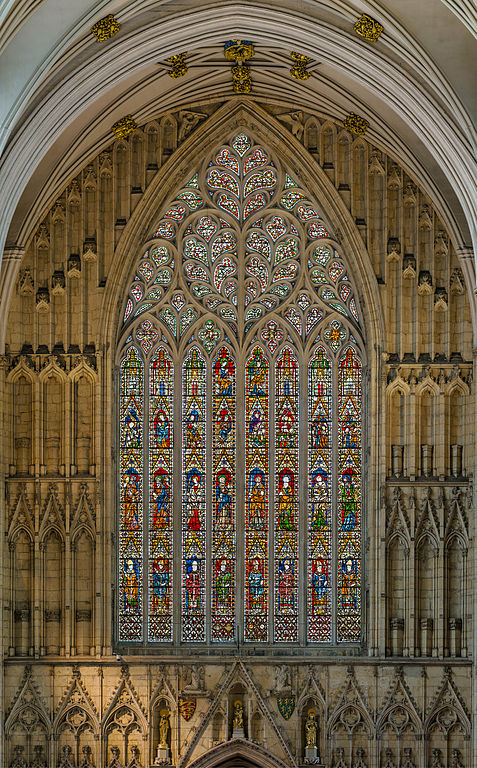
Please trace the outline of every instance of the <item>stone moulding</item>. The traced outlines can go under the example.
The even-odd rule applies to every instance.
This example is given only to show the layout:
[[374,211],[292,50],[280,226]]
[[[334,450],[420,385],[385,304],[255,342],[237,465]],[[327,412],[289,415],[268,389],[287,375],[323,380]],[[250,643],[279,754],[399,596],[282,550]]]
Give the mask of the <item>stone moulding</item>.
[[120,24],[113,14],[109,14],[94,24],[91,28],[92,33],[98,42],[102,42],[106,41],[116,34],[119,30],[121,25]]

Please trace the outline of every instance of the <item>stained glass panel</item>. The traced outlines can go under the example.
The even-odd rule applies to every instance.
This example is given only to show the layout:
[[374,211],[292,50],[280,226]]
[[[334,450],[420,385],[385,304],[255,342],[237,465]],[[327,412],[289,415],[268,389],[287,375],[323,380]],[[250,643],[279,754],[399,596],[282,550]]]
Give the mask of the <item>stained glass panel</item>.
[[236,426],[235,397],[236,388],[235,375],[236,368],[228,349],[223,346],[213,364],[213,443],[212,447],[213,467],[212,580],[212,601],[211,636],[213,641],[233,641],[235,636],[236,521],[235,516],[236,492],[235,440]]
[[137,349],[131,346],[120,367],[120,508],[119,639],[123,641],[137,641],[143,638],[143,619],[142,614],[143,592],[142,588],[143,560],[143,441],[144,387],[144,366]]
[[360,616],[361,538],[361,475],[362,397],[361,364],[354,350],[350,346],[339,361],[338,370],[338,567],[337,571],[338,591],[337,626],[337,640],[344,642],[355,642],[360,640],[361,626]]
[[205,641],[205,602],[206,558],[206,396],[206,363],[200,352],[194,347],[189,352],[183,365],[183,396],[182,481],[183,492],[182,505],[182,641]]
[[[320,216],[319,207],[271,151],[258,145],[252,137],[242,132],[225,145],[217,148],[170,202],[151,233],[154,243],[138,255],[121,312],[124,344],[130,346],[120,368],[121,385],[119,637],[125,641],[142,641],[145,626],[149,641],[170,642],[177,637],[182,642],[232,642],[236,637],[236,626],[244,617],[240,633],[246,642],[356,642],[360,641],[361,393],[361,364],[355,349],[342,350],[359,338],[360,310],[346,266]],[[173,597],[173,530],[177,530],[177,587]],[[175,449],[178,465],[173,473],[173,418],[183,439]],[[299,409],[299,381],[306,399],[306,408]],[[301,465],[299,435],[306,437]],[[242,389],[237,392],[236,372]]]
[[161,346],[154,356],[149,366],[149,617],[149,641],[172,641],[172,633],[173,539],[173,507],[172,503],[173,469],[173,419],[174,385],[173,366],[169,353]]
[[324,348],[320,346],[315,352],[309,364],[308,377],[308,538],[307,546],[308,554],[307,582],[308,602],[308,618],[307,639],[313,642],[327,642],[331,641],[332,623],[332,584],[333,578],[332,555],[332,483],[333,479],[332,448],[333,433],[332,428],[332,366]]
[[268,637],[268,540],[269,518],[269,402],[268,363],[261,348],[255,346],[246,366],[245,419],[246,441],[245,510],[245,616],[244,639],[248,641],[266,641]]
[[276,436],[275,449],[275,538],[274,571],[274,640],[280,642],[292,642],[298,640],[298,588],[299,506],[298,502],[299,480],[299,445],[298,434],[299,414],[298,410],[299,396],[299,377],[298,364],[294,352],[286,346],[279,355],[276,367],[275,402]]

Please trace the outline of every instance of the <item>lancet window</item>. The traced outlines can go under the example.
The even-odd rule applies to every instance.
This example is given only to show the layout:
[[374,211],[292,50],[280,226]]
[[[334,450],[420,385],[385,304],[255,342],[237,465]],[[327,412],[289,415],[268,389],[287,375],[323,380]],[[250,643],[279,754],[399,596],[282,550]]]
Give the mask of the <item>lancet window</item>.
[[242,131],[212,153],[167,206],[138,259],[123,307],[119,343],[119,466],[118,641],[125,643],[251,643],[264,644],[353,643],[361,641],[361,540],[363,400],[362,377],[364,354],[360,314],[353,285],[336,242],[307,193],[273,153]]

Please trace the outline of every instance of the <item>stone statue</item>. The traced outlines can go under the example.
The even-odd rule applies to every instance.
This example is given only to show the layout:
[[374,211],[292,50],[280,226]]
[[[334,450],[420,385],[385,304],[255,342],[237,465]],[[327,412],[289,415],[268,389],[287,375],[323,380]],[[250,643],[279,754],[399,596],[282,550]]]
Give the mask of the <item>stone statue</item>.
[[306,748],[317,748],[318,729],[318,725],[315,712],[313,709],[310,709],[305,723],[305,744]]
[[290,690],[291,686],[290,679],[290,674],[288,666],[283,664],[276,669],[275,676],[275,690],[279,693],[286,690]]
[[243,710],[243,706],[240,701],[236,701],[234,704],[233,725],[233,729],[243,729],[244,725]]
[[170,714],[168,710],[164,709],[160,712],[159,731],[159,748],[164,749],[168,749],[168,740],[170,728]]

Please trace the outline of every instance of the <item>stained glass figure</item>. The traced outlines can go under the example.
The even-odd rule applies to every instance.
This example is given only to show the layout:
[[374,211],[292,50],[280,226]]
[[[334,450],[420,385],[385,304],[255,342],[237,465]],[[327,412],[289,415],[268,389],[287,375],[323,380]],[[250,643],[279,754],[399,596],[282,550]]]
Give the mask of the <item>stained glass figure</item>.
[[295,354],[289,347],[285,347],[280,354],[276,363],[275,408],[276,439],[275,444],[275,523],[274,536],[275,540],[274,561],[274,640],[280,642],[292,642],[298,640],[298,588],[299,570],[298,565],[299,509],[298,498],[299,476],[299,413],[298,409],[299,397],[299,377],[298,364]]
[[149,571],[149,641],[172,641],[172,599],[173,577],[172,569],[173,539],[173,421],[174,386],[173,367],[169,352],[161,346],[152,358],[149,368]]
[[269,367],[262,349],[256,345],[246,365],[245,418],[246,460],[245,485],[245,616],[244,637],[246,641],[266,641],[268,637],[268,542],[269,520]]
[[339,361],[338,370],[338,567],[337,571],[338,587],[337,632],[338,641],[347,642],[359,642],[361,629],[360,613],[361,523],[361,442],[362,428],[361,424],[362,380],[361,363],[353,347],[348,347]]
[[199,350],[193,347],[188,353],[183,366],[183,409],[182,460],[182,486],[183,490],[182,509],[182,640],[200,642],[205,640],[205,612],[206,536],[206,435],[205,431],[206,413],[206,363]]
[[119,638],[123,641],[135,641],[142,640],[143,632],[142,607],[143,599],[142,577],[143,565],[142,539],[143,535],[143,455],[144,367],[139,351],[134,347],[130,347],[120,366],[120,501],[121,513],[120,517],[119,630]]
[[235,588],[236,528],[235,508],[236,482],[235,474],[236,470],[235,439],[236,428],[235,377],[236,367],[227,348],[222,346],[213,363],[213,434],[212,455],[213,459],[212,568],[212,600],[211,633],[212,641],[233,641],[235,637]]
[[332,623],[332,589],[333,579],[332,552],[332,497],[333,475],[332,450],[333,441],[332,420],[332,364],[324,348],[319,346],[314,353],[309,365],[308,376],[308,559],[307,577],[308,607],[308,620],[307,637],[310,642],[327,642],[331,641]]

